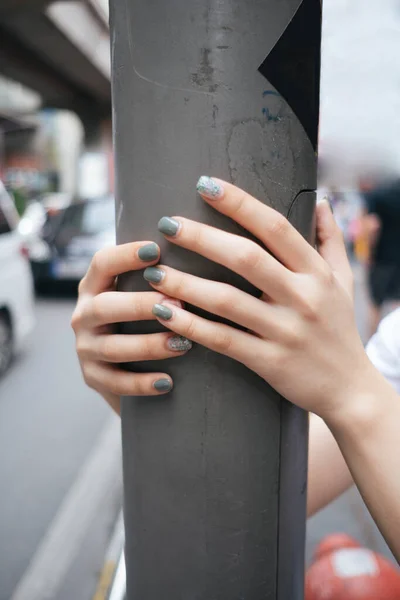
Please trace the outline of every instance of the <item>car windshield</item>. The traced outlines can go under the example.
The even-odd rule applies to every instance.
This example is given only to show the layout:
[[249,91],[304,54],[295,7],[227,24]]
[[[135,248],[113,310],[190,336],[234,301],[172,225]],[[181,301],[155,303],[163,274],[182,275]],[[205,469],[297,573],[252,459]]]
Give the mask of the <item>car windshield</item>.
[[96,235],[102,232],[114,228],[115,217],[114,200],[109,197],[103,200],[90,201],[80,204],[72,205],[66,209],[63,221],[61,227],[64,229],[72,230],[80,235]]

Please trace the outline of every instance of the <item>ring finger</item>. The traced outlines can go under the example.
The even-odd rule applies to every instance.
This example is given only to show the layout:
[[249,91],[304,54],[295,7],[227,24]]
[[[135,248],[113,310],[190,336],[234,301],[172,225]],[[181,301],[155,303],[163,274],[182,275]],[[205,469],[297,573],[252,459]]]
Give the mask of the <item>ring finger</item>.
[[277,307],[255,298],[236,288],[227,284],[204,279],[178,271],[172,268],[159,265],[155,267],[147,268],[144,273],[144,277],[149,283],[169,296],[177,297],[183,301],[236,323],[264,337],[276,338],[279,331],[278,326]]
[[267,252],[258,244],[246,238],[236,235],[181,217],[172,218],[164,217],[159,221],[159,229],[171,242],[197,253],[224,266],[240,275],[274,300],[285,303],[291,296],[294,274]]
[[184,354],[192,348],[192,343],[187,339],[168,333],[157,333],[153,334],[123,335],[116,334],[114,335],[100,335],[90,338],[87,343],[81,341],[80,356],[90,360],[112,363],[118,363],[142,361],[155,360],[161,360]]

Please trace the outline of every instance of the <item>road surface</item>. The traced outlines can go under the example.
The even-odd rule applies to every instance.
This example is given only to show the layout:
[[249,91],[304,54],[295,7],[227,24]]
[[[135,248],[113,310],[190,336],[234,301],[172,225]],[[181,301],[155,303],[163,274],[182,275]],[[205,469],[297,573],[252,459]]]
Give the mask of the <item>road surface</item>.
[[37,326],[30,346],[0,383],[0,483],[1,487],[0,516],[0,600],[40,600],[47,598],[58,600],[88,600],[92,597],[112,527],[121,504],[121,480],[119,466],[119,423],[105,404],[84,385],[74,351],[74,338],[69,323],[75,298],[53,298],[37,300]]

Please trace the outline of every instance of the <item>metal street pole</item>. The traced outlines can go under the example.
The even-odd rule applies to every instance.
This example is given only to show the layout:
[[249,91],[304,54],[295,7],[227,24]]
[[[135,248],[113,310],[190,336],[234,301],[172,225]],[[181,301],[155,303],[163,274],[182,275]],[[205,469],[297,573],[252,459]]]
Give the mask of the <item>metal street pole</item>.
[[[165,242],[157,232],[157,221],[164,215],[181,215],[246,235],[233,223],[207,206],[195,193],[195,184],[200,174],[212,174],[235,183],[283,213],[312,241],[318,119],[321,0],[111,0],[111,33],[114,136],[116,163],[117,243],[141,239],[158,240],[164,263],[194,274],[228,282],[257,294],[248,284],[225,269]],[[122,419],[128,600],[242,600],[302,600],[303,592],[308,416],[294,407],[243,366],[198,346],[184,357],[161,363],[131,364],[133,370],[169,371],[176,385],[168,397],[122,399]],[[140,273],[127,274],[118,281],[121,290],[148,290]],[[125,324],[125,333],[157,331],[162,326],[151,323]]]

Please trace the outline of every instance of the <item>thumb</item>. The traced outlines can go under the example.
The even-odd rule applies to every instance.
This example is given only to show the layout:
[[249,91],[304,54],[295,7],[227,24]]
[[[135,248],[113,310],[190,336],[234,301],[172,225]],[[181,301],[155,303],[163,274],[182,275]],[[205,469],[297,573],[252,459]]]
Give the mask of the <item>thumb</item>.
[[317,229],[317,241],[319,253],[332,269],[338,279],[346,289],[350,295],[353,295],[353,277],[351,268],[348,259],[342,233],[335,220],[328,200],[325,198],[317,204],[316,213],[317,221],[316,225]]

